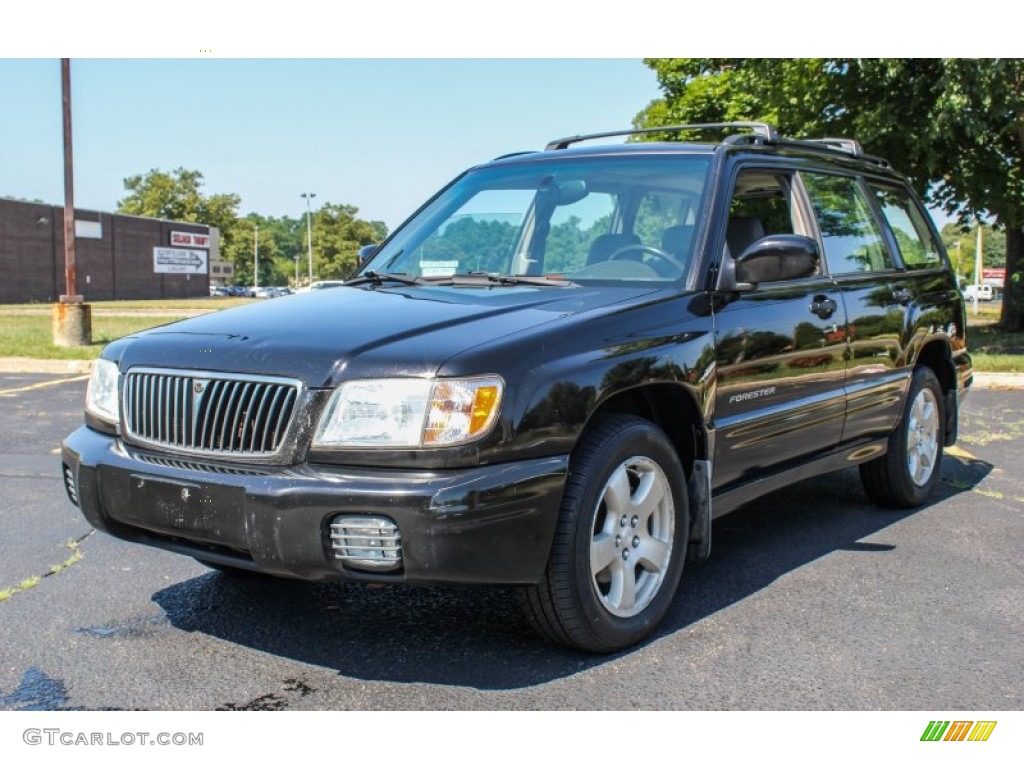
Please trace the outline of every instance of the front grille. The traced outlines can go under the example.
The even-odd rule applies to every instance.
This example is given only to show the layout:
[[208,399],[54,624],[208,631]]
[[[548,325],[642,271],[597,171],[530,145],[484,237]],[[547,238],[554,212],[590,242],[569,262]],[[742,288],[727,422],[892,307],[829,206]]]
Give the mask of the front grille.
[[330,527],[330,544],[334,557],[349,567],[366,570],[381,571],[395,570],[401,567],[402,561],[400,533],[396,524],[387,518],[362,516],[343,516],[339,515],[332,520]]
[[300,385],[297,381],[258,377],[200,372],[135,369],[127,373],[123,394],[123,409],[128,439],[136,442],[190,453],[236,457],[266,457],[275,454],[281,447],[293,415]]

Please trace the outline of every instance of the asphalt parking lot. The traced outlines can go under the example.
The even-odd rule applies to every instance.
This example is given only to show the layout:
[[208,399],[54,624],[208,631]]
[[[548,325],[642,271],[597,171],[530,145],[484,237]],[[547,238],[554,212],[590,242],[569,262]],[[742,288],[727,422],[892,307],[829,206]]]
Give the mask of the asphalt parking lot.
[[543,709],[1024,710],[1024,565],[1024,395],[995,390],[973,392],[962,415],[961,442],[944,460],[941,483],[930,505],[908,512],[881,511],[868,504],[855,470],[800,483],[715,522],[713,560],[688,568],[668,619],[655,639],[625,653],[601,657],[565,651],[537,640],[521,616],[513,590],[379,587],[228,578],[180,556],[125,543],[93,531],[65,499],[60,476],[59,441],[81,422],[82,376],[0,375],[0,604],[0,710],[51,709],[297,710],[302,709]]

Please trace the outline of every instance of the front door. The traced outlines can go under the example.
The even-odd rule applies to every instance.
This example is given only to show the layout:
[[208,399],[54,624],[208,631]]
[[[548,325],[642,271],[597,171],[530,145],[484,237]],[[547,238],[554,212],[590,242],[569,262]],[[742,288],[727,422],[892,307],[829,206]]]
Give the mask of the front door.
[[[738,294],[715,313],[717,388],[713,423],[717,433],[713,479],[716,492],[774,473],[835,447],[841,439],[845,406],[846,315],[842,299],[832,279],[820,273],[801,280],[759,284],[755,290]],[[739,254],[763,235],[783,233],[812,236],[811,214],[798,202],[791,172],[749,169],[738,174],[733,195],[727,237],[726,259]]]

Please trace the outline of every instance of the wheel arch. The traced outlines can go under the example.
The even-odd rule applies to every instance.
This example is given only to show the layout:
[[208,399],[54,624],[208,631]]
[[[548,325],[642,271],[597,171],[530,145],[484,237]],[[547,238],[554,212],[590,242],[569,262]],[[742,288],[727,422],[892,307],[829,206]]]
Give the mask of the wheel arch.
[[629,388],[618,392],[601,401],[588,417],[581,431],[581,439],[598,416],[615,413],[638,416],[649,420],[665,432],[674,447],[685,472],[689,478],[695,460],[707,460],[709,451],[707,433],[703,426],[704,420],[695,398],[684,386],[668,383],[653,383]]
[[946,341],[940,338],[933,338],[923,345],[916,358],[915,367],[926,367],[932,370],[939,382],[942,392],[945,418],[943,428],[944,443],[947,447],[956,441],[958,428],[958,418],[957,377],[950,346]]

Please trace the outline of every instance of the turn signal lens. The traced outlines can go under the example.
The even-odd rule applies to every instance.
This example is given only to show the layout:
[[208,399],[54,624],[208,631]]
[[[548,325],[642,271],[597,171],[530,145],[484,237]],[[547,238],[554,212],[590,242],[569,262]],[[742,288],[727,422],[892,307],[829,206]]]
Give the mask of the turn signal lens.
[[448,380],[441,379],[435,382],[423,437],[423,445],[449,445],[473,440],[487,432],[495,421],[499,408],[503,384],[501,380],[496,378]]

